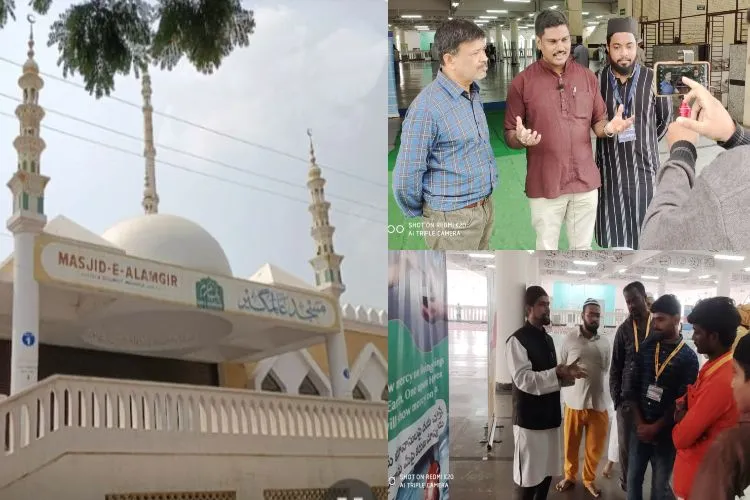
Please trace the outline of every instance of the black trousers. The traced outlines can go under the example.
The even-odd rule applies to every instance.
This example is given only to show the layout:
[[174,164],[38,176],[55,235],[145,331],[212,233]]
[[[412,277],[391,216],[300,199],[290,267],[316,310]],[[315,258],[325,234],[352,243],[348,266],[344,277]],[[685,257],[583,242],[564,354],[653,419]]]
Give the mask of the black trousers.
[[515,484],[515,489],[514,500],[546,500],[547,498],[552,478],[551,476],[547,476],[541,483],[533,487],[521,487]]

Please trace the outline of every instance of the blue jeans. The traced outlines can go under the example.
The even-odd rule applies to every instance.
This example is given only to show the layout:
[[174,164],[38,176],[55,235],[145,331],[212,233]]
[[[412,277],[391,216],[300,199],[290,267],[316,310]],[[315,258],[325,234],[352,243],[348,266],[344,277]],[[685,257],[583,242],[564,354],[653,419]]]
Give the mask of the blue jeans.
[[651,500],[674,500],[675,497],[670,484],[674,463],[676,456],[676,451],[672,442],[670,432],[663,432],[654,443],[644,443],[639,440],[634,428],[630,436],[628,473],[627,480],[627,500],[643,500],[643,484],[647,467],[650,462],[652,468],[651,495]]

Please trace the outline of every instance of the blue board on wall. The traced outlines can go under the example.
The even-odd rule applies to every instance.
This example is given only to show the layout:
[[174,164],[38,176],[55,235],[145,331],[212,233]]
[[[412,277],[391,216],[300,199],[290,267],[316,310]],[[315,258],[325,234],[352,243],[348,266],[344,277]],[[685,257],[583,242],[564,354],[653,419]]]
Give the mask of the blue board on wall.
[[388,51],[389,55],[388,74],[388,118],[400,117],[399,116],[396,91],[394,59],[394,54],[393,47],[394,45],[393,32],[388,31]]

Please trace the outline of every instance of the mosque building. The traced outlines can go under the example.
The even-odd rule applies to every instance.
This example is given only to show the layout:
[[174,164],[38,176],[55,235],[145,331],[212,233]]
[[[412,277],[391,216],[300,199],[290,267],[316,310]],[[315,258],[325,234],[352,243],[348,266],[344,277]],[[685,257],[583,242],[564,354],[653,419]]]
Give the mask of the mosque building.
[[[334,462],[338,460],[331,439],[367,439],[373,455],[349,467],[348,475],[381,484],[381,472],[371,464],[382,463],[387,395],[386,312],[338,302],[345,289],[340,269],[342,258],[335,251],[321,168],[317,165],[310,131],[310,161],[307,183],[311,196],[314,286],[268,262],[247,280],[235,277],[221,245],[206,229],[178,215],[158,213],[150,76],[142,75],[146,173],[142,204],[145,214],[117,223],[100,236],[62,215],[48,221],[44,210],[45,190],[50,178],[43,174],[41,158],[46,145],[39,131],[45,113],[39,99],[44,85],[34,55],[33,33],[19,83],[24,99],[16,110],[21,130],[13,144],[18,154],[18,167],[8,183],[13,197],[13,211],[6,224],[14,239],[13,253],[0,263],[0,367],[0,392],[11,396],[0,404],[0,423],[5,416],[6,454],[0,476],[0,496],[39,493],[39,489],[3,490],[25,473],[9,456],[37,447],[48,426],[105,427],[109,424],[142,429],[190,426],[188,431],[273,436],[315,437]],[[294,498],[282,492],[276,497],[267,492],[291,482],[273,465],[262,481],[263,498]],[[323,487],[335,468],[330,463],[291,488]],[[35,397],[40,412],[16,410],[13,405]],[[148,490],[175,491],[175,486],[156,478]],[[282,455],[286,440],[269,445]],[[308,396],[330,397],[312,405]],[[337,406],[336,399],[349,400],[347,408]],[[289,394],[275,401],[269,392]],[[237,499],[245,482],[238,480]],[[307,460],[303,469],[318,467]],[[70,497],[80,494],[70,485]],[[194,479],[183,477],[181,485]]]

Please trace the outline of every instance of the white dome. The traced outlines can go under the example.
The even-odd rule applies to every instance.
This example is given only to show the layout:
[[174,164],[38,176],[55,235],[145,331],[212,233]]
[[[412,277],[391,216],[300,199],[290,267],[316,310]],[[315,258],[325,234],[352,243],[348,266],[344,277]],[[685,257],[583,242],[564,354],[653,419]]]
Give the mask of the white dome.
[[125,220],[108,229],[101,237],[125,251],[130,256],[147,259],[219,275],[232,276],[232,271],[225,253],[216,239],[204,229],[195,223],[178,216],[162,214],[149,214]]

